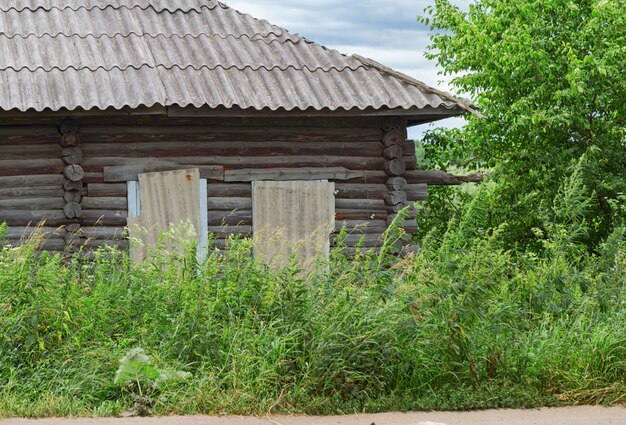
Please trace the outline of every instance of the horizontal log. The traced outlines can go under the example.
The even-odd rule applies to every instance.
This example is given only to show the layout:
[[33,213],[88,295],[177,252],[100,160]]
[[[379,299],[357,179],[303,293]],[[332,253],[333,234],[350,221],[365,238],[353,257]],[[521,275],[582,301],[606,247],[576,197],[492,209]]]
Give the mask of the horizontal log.
[[230,225],[221,226],[217,226],[209,226],[209,233],[214,235],[218,238],[222,238],[227,237],[231,235],[241,235],[248,236],[252,234],[252,225],[238,225],[228,226]]
[[127,197],[127,183],[88,183],[87,186],[87,197]]
[[[150,171],[165,171],[169,169],[186,168],[200,168],[206,166],[223,166],[230,169],[239,168],[272,168],[287,167],[291,168],[302,167],[345,167],[351,169],[382,169],[385,160],[381,157],[339,156],[317,155],[319,156],[283,156],[215,157],[194,156],[188,157],[170,156],[167,161],[156,158],[97,157],[86,157],[81,164],[86,171],[95,172],[111,167],[125,167],[129,169],[136,169]],[[114,181],[108,179],[105,181]]]
[[6,230],[6,238],[10,239],[14,239],[27,238],[33,235],[47,237],[57,237],[61,238],[64,237],[66,232],[64,228],[60,227],[53,227],[31,226],[8,226]]
[[89,209],[94,210],[102,210],[106,209],[111,210],[127,210],[128,206],[128,202],[126,197],[88,197],[83,198],[82,205],[85,210]]
[[336,209],[335,216],[336,220],[386,220],[390,214],[386,211],[368,211],[349,209]]
[[62,187],[58,184],[53,186],[18,187],[12,188],[0,188],[0,199],[8,199],[22,197],[46,198],[49,197],[62,197],[64,192]]
[[409,183],[414,184],[423,183],[421,184],[440,185],[459,185],[465,183],[481,183],[484,179],[484,175],[479,173],[474,173],[464,176],[457,176],[443,171],[435,170],[413,170],[406,173],[405,177]]
[[0,189],[9,188],[31,187],[50,186],[61,186],[65,181],[65,179],[59,170],[59,173],[53,174],[41,174],[39,175],[33,174],[10,176],[0,176]]
[[403,150],[402,145],[392,145],[384,149],[384,155],[383,153],[384,158],[388,159],[389,160],[393,159],[400,158],[403,156]]
[[426,201],[428,197],[428,184],[408,184],[405,189],[407,196],[407,200],[412,201]]
[[[45,251],[64,251],[66,246],[65,240],[63,238],[53,237],[49,237],[47,238],[43,238],[38,245],[38,249]],[[16,246],[20,246],[24,244],[26,240],[20,239],[7,239],[7,245]]]
[[369,211],[385,210],[385,204],[384,200],[380,199],[335,199],[335,205],[336,209],[349,209]]
[[66,203],[71,202],[73,202],[80,203],[82,199],[82,195],[80,191],[76,190],[72,190],[68,191],[63,192],[63,199]]
[[366,234],[382,234],[386,230],[387,226],[385,220],[336,220],[335,225],[335,232],[339,232],[343,230],[349,233]]
[[84,185],[82,180],[74,181],[70,180],[66,180],[63,184],[63,189],[66,191],[80,191],[82,195],[83,193],[84,195]]
[[236,225],[252,225],[252,210],[246,210],[223,211],[209,210],[208,213],[209,226]]
[[115,240],[99,239],[95,239],[91,238],[89,239],[81,240],[80,245],[88,249],[95,249],[106,246],[111,247],[115,247],[121,250],[126,250],[129,248],[129,244],[128,240],[119,239]]
[[63,172],[64,166],[63,161],[60,158],[56,159],[39,159],[17,160],[0,160],[0,175],[5,176],[12,176],[44,174],[55,174]]
[[[159,172],[185,169],[198,168],[200,173],[200,178],[223,181],[223,176],[224,170],[222,166],[202,166],[178,164],[173,162],[166,163],[152,162],[146,161],[145,164],[130,165],[103,167],[103,182],[137,181],[139,174],[154,172]],[[87,167],[87,161],[85,161],[85,167]]]
[[26,209],[22,210],[4,210],[0,210],[0,223],[5,222],[10,226],[17,226],[36,225],[41,222],[45,222],[46,225],[51,226],[56,226],[68,223],[68,221],[63,212],[62,209],[48,210],[36,209],[30,210]]
[[83,238],[90,239],[88,238],[97,239],[107,239],[112,240],[123,239],[127,237],[126,232],[124,227],[118,226],[114,227],[106,226],[85,226],[80,229],[80,233]]
[[406,139],[406,131],[399,129],[395,129],[385,133],[382,140],[385,147],[388,147],[396,145],[402,146]]
[[352,127],[325,128],[311,125],[311,121],[298,125],[281,120],[280,125],[273,125],[269,122],[232,120],[232,127],[216,125],[208,126],[138,126],[134,125],[124,126],[88,126],[82,125],[80,130],[82,147],[85,147],[88,143],[121,142],[133,143],[166,141],[171,142],[198,141],[250,141],[254,140],[265,141],[316,142],[332,140],[341,141],[376,141],[381,140],[383,133],[380,129],[356,126]]
[[336,198],[357,199],[383,199],[388,190],[384,184],[344,183],[335,183],[336,194]]
[[248,182],[260,180],[272,180],[276,181],[299,180],[348,180],[365,176],[363,171],[350,170],[342,167],[317,168],[302,167],[295,168],[247,169],[225,170],[223,179],[227,182]]
[[251,197],[208,197],[208,208],[216,210],[223,210],[227,211],[239,209],[248,210],[252,209],[252,201]]
[[225,197],[229,196],[236,197],[250,197],[252,193],[251,184],[249,183],[223,183],[211,182],[208,186],[208,195],[211,197]]
[[0,211],[11,210],[44,210],[61,209],[65,204],[65,202],[61,196],[54,196],[52,197],[26,197],[20,198],[0,199]]
[[359,246],[366,247],[376,247],[382,245],[382,239],[380,234],[349,234],[342,238],[334,234],[331,238],[331,245],[336,246],[340,239],[344,245],[351,247]]
[[57,144],[42,144],[32,145],[20,143],[6,145],[0,143],[0,157],[4,160],[8,160],[28,158],[33,159],[55,159],[61,157],[61,147]]
[[93,226],[97,225],[110,226],[126,226],[127,218],[127,210],[82,210],[81,222],[86,226]]
[[344,155],[379,157],[383,155],[383,145],[377,141],[329,141],[307,142],[279,141],[252,141],[242,140],[228,141],[220,140],[218,141],[174,141],[131,143],[126,142],[118,143],[91,143],[82,145],[86,156],[91,157],[169,157],[179,155],[183,152],[187,156],[203,156],[207,157],[222,156],[284,156],[295,155],[299,156],[308,155],[316,156],[321,155]]

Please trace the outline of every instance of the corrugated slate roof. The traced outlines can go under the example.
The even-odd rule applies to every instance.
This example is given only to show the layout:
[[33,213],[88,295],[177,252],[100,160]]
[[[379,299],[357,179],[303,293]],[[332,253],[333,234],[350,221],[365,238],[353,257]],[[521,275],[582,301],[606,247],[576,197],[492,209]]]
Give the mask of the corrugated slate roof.
[[364,58],[344,55],[309,41],[284,29],[242,13],[213,0],[14,0],[0,3],[0,110],[97,109],[149,106],[239,107],[244,109],[301,110],[446,108],[453,115],[469,109],[463,102]]

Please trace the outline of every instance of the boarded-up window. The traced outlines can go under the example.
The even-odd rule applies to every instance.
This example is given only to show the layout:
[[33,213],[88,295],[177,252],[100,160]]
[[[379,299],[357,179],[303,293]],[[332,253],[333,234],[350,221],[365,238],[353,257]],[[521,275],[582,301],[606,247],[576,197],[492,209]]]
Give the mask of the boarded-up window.
[[[156,246],[160,233],[169,231],[174,226],[178,226],[182,223],[188,223],[192,225],[193,238],[198,240],[198,257],[201,261],[206,256],[208,228],[207,211],[207,184],[206,179],[199,179],[199,169],[189,169],[151,173],[139,174],[139,182],[128,182],[128,222],[131,232],[131,237],[141,240],[143,245],[152,247]],[[131,248],[131,253],[134,259],[139,259],[143,257],[144,253],[140,247]],[[135,225],[145,229],[139,233]]]
[[255,257],[274,268],[287,265],[293,252],[305,270],[311,270],[318,255],[329,256],[329,235],[333,231],[335,216],[334,183],[318,181],[253,181],[253,209],[254,249]]

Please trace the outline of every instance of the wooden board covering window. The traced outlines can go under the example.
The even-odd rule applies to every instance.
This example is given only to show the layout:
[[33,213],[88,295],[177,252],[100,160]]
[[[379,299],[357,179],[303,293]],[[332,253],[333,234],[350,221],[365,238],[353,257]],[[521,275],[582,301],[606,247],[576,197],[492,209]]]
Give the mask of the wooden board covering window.
[[[187,223],[191,224],[191,233],[189,237],[196,240],[200,239],[199,248],[199,260],[205,256],[207,225],[206,180],[201,180],[198,169],[180,170],[139,174],[139,184],[129,182],[129,226],[146,228],[139,231],[131,229],[131,236],[140,240],[144,246],[155,247],[161,233],[169,231],[172,227]],[[144,256],[141,247],[131,248],[133,258],[138,259]],[[132,205],[131,198],[137,198],[137,206]],[[139,213],[139,217],[131,217]],[[133,195],[133,188],[137,189]]]
[[255,257],[273,267],[287,266],[293,253],[303,269],[309,270],[313,267],[318,256],[328,256],[330,244],[329,237],[335,226],[335,184],[321,181],[255,181],[253,185],[253,211],[254,249]]

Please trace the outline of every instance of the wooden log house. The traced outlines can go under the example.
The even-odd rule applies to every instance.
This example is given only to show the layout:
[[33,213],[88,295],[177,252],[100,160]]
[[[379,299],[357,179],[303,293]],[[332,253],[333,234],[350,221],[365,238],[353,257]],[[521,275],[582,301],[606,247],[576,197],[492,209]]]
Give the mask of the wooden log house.
[[[403,207],[426,197],[427,176],[416,171],[415,144],[407,139],[406,127],[471,112],[466,103],[373,61],[356,55],[346,56],[212,0],[119,0],[106,5],[96,0],[6,0],[0,4],[0,219],[9,225],[9,242],[15,243],[29,227],[45,219],[44,229],[50,233],[43,248],[54,251],[72,250],[85,243],[91,248],[104,244],[127,245],[124,229],[133,213],[139,175],[195,168],[206,186],[202,206],[206,229],[217,236],[216,246],[223,247],[229,234],[252,235],[256,229],[253,190],[256,181],[325,182],[333,185],[335,230],[345,226],[349,233],[346,244],[375,247],[391,219]],[[305,221],[298,208],[283,205],[284,220]],[[414,220],[407,220],[407,231],[415,231]]]

